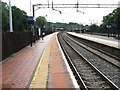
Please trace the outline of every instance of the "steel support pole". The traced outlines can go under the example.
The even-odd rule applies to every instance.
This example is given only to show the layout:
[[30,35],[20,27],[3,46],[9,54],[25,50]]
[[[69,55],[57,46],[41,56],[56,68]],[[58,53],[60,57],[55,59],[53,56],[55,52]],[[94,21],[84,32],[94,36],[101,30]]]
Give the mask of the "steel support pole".
[[12,14],[11,5],[11,1],[9,0],[9,12],[10,24],[10,32],[13,32],[12,21]]

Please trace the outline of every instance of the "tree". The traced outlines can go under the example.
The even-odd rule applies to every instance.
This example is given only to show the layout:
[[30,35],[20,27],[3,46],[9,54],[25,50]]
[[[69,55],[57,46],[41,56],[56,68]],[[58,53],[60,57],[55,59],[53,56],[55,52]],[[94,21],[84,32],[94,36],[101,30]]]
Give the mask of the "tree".
[[98,32],[99,28],[96,24],[92,24],[90,27],[90,31],[93,32]]
[[[108,15],[103,17],[103,23],[102,24],[103,26],[106,26],[108,30],[109,29],[109,30],[112,30],[112,33],[114,33],[117,32],[119,38],[119,33],[120,33],[120,8],[114,9],[113,12],[107,15]],[[109,27],[112,27],[109,29]],[[111,32],[111,31],[108,31]],[[109,27],[108,26],[109,26]]]
[[102,33],[107,33],[107,25],[103,24],[101,24],[99,28],[99,32]]
[[89,25],[85,25],[84,27],[86,30],[86,32],[89,32],[90,30],[90,26]]
[[114,27],[116,27],[118,36],[118,38],[120,38],[119,33],[120,35],[120,8],[115,9],[113,12],[115,13],[114,17],[115,15],[114,19],[115,23],[114,22]]
[[[15,6],[12,6],[12,11],[13,23],[12,21],[13,25],[13,31],[23,31],[27,29],[27,20],[26,22],[27,15],[25,11],[21,10]],[[2,2],[2,31],[5,31],[3,32],[9,31],[9,7],[6,3]]]
[[53,23],[51,22],[47,22],[46,25],[46,30],[48,31],[52,31],[53,25]]
[[47,21],[45,17],[40,16],[36,18],[36,20],[35,25],[41,29],[41,36],[43,39],[43,32],[47,33],[46,32],[48,31],[46,31]]
[[21,10],[15,6],[12,7],[13,21],[13,30],[16,31],[23,31],[27,29],[27,15],[25,11]]
[[36,18],[36,22],[35,22],[38,27],[46,26],[47,21],[45,17],[40,16]]
[[9,31],[9,8],[7,4],[7,3],[2,2],[2,31]]

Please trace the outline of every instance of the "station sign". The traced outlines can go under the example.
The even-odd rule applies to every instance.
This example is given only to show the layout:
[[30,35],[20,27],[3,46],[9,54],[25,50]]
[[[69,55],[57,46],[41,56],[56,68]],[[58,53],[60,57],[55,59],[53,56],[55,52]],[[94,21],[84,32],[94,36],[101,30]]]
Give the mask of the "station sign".
[[27,19],[28,24],[34,24],[34,20],[33,16],[28,16]]

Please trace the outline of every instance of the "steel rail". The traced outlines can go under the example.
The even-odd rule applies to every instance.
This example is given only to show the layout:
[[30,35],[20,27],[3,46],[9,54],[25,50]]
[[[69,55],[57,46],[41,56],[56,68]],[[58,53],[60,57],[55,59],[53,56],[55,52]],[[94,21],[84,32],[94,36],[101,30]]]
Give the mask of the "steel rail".
[[[67,52],[62,44],[60,43],[62,49],[66,57],[71,68],[73,72],[73,73],[77,79],[77,81],[80,87],[80,89],[87,90],[88,90],[88,89],[81,77],[78,72],[76,68],[71,59],[67,53]],[[64,39],[62,37],[62,36],[59,36],[58,40],[59,38],[59,43],[60,41],[59,37],[60,38]]]
[[64,53],[67,58],[69,64],[73,72],[77,79],[78,84],[79,84],[81,89],[88,90],[87,87],[79,74],[72,61],[66,51],[64,47],[64,45],[63,47],[61,43],[62,48]]
[[[80,44],[78,41],[74,40],[70,37],[67,35],[66,36],[74,42],[82,47],[87,50],[99,57],[105,60],[115,66],[119,68],[120,68],[119,64],[117,64],[117,65],[107,60],[103,57],[95,53],[81,45]],[[97,49],[93,47],[90,47],[91,48],[105,54],[106,55],[107,55],[118,60],[120,60],[118,58],[114,57],[107,53]],[[89,47],[88,45],[85,46]]]
[[[84,44],[89,47],[90,47],[96,50],[109,56],[116,59],[116,60],[120,61],[120,58],[111,54],[100,49],[95,48],[97,47],[91,46],[88,44],[83,42],[83,44]],[[73,37],[79,38],[78,37],[71,35],[67,33],[69,35]],[[88,39],[88,41],[89,41],[89,40]]]
[[74,48],[74,46],[73,46],[68,42],[65,40],[66,43],[76,52],[89,64],[90,65],[102,76],[103,76],[103,78],[107,81],[114,87],[119,90],[120,90],[114,83],[110,80],[99,70],[92,64],[88,61],[90,60],[86,60],[88,59],[82,55],[79,51]]
[[115,88],[113,89],[119,90],[119,88],[110,80],[101,72],[93,65],[81,54],[73,47],[75,46],[71,46],[71,44],[66,40],[64,39],[66,38],[63,38],[66,43],[78,54],[79,54],[79,56],[83,58],[93,69],[99,73],[99,75],[101,75],[103,79],[109,83],[109,85],[112,85],[110,86]]

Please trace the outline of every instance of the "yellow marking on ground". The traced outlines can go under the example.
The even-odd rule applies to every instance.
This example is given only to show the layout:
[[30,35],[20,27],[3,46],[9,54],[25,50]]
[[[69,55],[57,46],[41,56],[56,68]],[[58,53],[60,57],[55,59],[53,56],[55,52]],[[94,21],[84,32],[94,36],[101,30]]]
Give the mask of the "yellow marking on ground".
[[36,88],[47,88],[48,73],[48,68],[50,57],[50,51],[51,43],[50,41],[44,51],[39,63],[33,78],[31,83],[29,87],[29,90],[34,90]]

